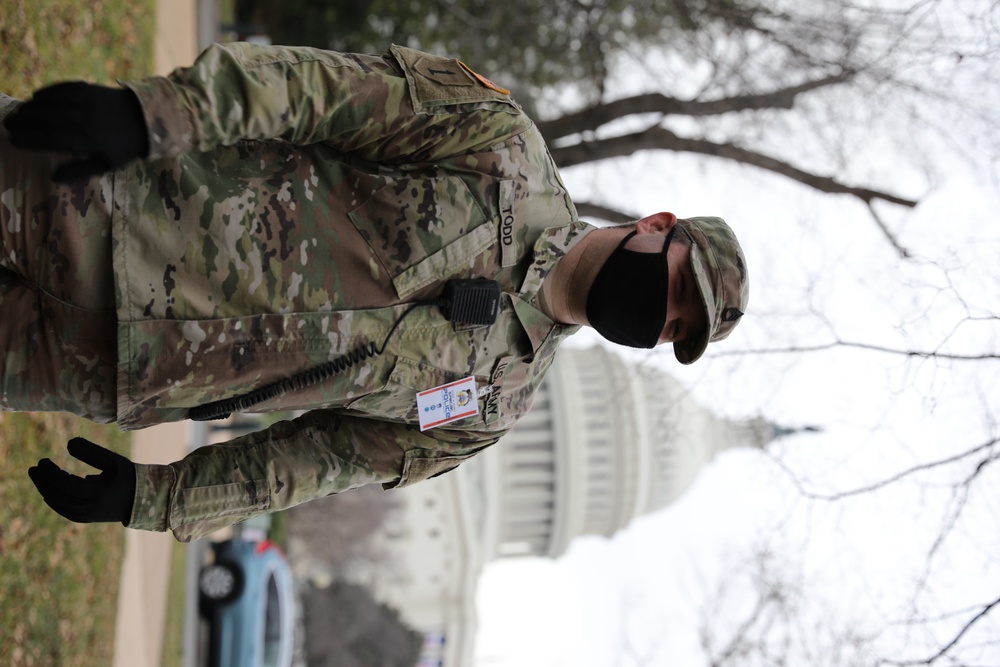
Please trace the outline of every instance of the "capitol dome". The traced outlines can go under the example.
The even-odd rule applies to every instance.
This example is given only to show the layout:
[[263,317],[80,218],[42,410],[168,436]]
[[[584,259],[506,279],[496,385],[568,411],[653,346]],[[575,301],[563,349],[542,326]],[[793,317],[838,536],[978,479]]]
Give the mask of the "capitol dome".
[[482,455],[499,476],[495,507],[498,532],[494,552],[500,556],[520,555],[561,556],[573,538],[583,535],[611,536],[640,515],[665,507],[692,484],[701,467],[723,449],[738,446],[764,446],[773,432],[763,421],[737,422],[720,419],[695,401],[681,384],[657,368],[634,365],[604,347],[560,350],[528,414],[498,444]]
[[573,538],[585,535],[611,536],[637,517],[668,505],[692,484],[701,468],[721,450],[739,446],[761,447],[774,437],[774,429],[762,419],[738,422],[722,419],[695,401],[687,390],[659,368],[630,363],[605,347],[560,350],[535,396],[532,408],[499,442],[445,475],[391,493],[402,505],[381,534],[382,547],[396,565],[390,570],[373,563],[371,569],[359,568],[353,579],[371,588],[378,599],[398,609],[409,624],[425,634],[425,648],[420,667],[449,667],[471,664],[475,631],[475,595],[480,574],[488,561],[504,557],[527,556],[557,557],[566,552]]

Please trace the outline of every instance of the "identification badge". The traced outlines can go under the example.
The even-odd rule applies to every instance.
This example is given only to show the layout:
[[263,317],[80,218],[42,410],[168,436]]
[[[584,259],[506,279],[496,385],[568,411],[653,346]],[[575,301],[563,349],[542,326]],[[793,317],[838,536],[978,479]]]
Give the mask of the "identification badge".
[[474,377],[469,377],[461,380],[437,387],[425,390],[417,393],[417,404],[420,428],[423,431],[475,415],[479,413],[478,396]]

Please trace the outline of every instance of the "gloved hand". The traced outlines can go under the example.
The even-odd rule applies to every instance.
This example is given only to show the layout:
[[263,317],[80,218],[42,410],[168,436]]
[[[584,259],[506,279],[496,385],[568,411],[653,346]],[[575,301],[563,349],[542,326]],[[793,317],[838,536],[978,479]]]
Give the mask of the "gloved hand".
[[127,458],[78,436],[69,441],[67,449],[74,457],[101,470],[101,474],[81,477],[65,472],[49,459],[43,459],[28,471],[29,476],[50,508],[69,520],[81,523],[118,521],[127,526],[130,521],[136,487],[136,466]]
[[87,178],[120,168],[132,160],[147,157],[149,150],[146,122],[138,98],[131,90],[105,87],[79,81],[56,84],[36,91],[32,99],[17,107],[4,121],[12,145],[24,149],[70,153],[74,158],[59,166],[52,177],[55,182],[66,182]]

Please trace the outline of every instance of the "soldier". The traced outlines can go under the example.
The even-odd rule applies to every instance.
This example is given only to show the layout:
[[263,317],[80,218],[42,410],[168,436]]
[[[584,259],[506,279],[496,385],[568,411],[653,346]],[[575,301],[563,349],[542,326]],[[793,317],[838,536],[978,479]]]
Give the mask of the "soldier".
[[385,57],[229,43],[208,48],[190,68],[112,89],[77,82],[42,89],[26,104],[0,97],[0,263],[2,407],[8,410],[61,410],[132,429],[184,418],[212,418],[236,410],[306,410],[305,415],[226,443],[205,447],[170,465],[140,465],[78,437],[69,442],[69,453],[102,470],[102,474],[76,478],[45,458],[28,472],[50,507],[73,521],[120,521],[131,528],[165,531],[185,542],[234,522],[369,483],[399,488],[444,472],[492,444],[526,411],[560,341],[587,324],[615,343],[647,348],[670,341],[680,362],[694,363],[710,341],[727,337],[746,307],[748,290],[743,253],[725,221],[658,213],[626,226],[599,229],[580,221],[538,130],[505,90],[460,62],[394,46]]

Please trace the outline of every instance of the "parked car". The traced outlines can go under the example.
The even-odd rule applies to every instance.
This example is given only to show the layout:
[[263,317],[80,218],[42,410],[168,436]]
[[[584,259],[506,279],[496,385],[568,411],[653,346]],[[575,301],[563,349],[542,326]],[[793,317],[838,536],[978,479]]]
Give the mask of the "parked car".
[[289,667],[292,660],[294,627],[293,608],[293,586],[290,568],[280,549],[269,541],[251,542],[236,539],[212,545],[215,555],[214,563],[203,568],[199,577],[200,609],[209,622],[209,666],[214,667]]

